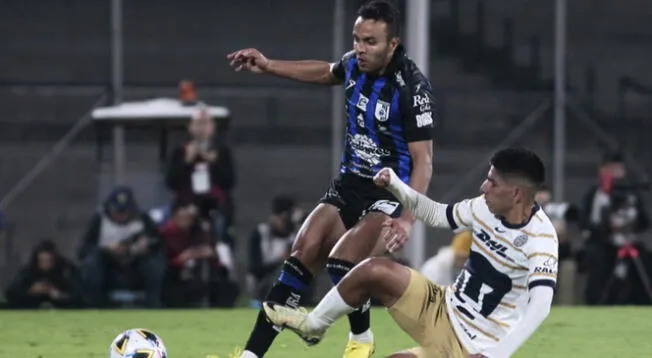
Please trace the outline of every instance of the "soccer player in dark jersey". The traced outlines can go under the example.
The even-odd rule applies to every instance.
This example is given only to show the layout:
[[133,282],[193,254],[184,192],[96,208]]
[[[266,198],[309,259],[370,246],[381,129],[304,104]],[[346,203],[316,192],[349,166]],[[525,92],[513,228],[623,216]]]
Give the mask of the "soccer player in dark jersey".
[[[432,175],[433,123],[436,118],[435,100],[428,80],[407,56],[398,36],[400,31],[399,14],[387,1],[370,1],[360,8],[353,29],[353,50],[347,53],[336,63],[312,60],[300,61],[286,61],[269,59],[256,49],[242,49],[226,56],[235,70],[270,74],[303,82],[326,85],[343,85],[346,98],[347,130],[339,177],[334,179],[329,189],[299,230],[290,258],[286,260],[278,280],[267,296],[267,300],[297,307],[302,293],[324,264],[335,285],[362,259],[382,253],[381,235],[384,221],[391,217],[399,230],[409,234],[414,219],[392,194],[375,186],[372,178],[382,167],[391,167],[403,181],[418,192],[426,193]],[[344,354],[344,358],[369,358],[374,352],[374,341],[370,326],[370,317],[367,305],[349,315],[351,332]],[[270,325],[261,309],[241,358],[263,357],[281,328]]]

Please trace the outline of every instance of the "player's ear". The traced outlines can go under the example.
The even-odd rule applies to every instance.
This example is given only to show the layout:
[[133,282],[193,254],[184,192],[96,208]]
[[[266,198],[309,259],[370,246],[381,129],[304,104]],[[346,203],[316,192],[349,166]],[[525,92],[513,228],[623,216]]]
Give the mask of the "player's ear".
[[392,37],[389,43],[392,55],[400,43],[400,39],[397,37]]

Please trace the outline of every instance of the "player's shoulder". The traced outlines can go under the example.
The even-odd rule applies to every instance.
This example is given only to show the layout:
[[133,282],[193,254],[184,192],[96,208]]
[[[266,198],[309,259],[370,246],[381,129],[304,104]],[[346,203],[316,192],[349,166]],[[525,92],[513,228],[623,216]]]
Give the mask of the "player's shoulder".
[[479,218],[494,218],[495,216],[490,211],[487,205],[483,194],[475,197],[462,200],[460,203],[463,205],[467,206],[469,211],[474,215]]
[[354,50],[353,50],[346,52],[342,57],[342,61],[345,62],[351,61],[355,61],[356,59]]
[[411,92],[421,92],[425,91],[430,92],[432,91],[432,86],[430,81],[423,73],[412,59],[411,60],[406,54],[397,69],[395,76],[399,85],[403,82],[403,86]]
[[558,247],[558,237],[554,226],[548,216],[539,208],[533,215],[528,224],[520,230],[527,238],[529,248],[530,247],[539,247],[543,246],[548,247]]
[[331,72],[339,72],[342,74],[345,72],[350,72],[353,67],[357,62],[355,55],[355,51],[351,51],[347,52],[342,56],[340,60],[335,62],[331,63]]

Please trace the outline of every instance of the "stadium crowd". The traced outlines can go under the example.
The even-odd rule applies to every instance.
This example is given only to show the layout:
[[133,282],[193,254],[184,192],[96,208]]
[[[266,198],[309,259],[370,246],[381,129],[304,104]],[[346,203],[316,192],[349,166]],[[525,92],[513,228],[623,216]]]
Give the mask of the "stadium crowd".
[[[236,279],[233,252],[236,241],[233,234],[235,171],[229,146],[215,144],[215,122],[205,110],[198,110],[189,122],[189,141],[174,150],[169,158],[165,180],[173,199],[167,206],[148,210],[140,207],[132,189],[126,186],[115,186],[93,215],[79,244],[76,261],[62,256],[53,240],[44,240],[34,247],[28,261],[5,289],[6,308],[58,307],[63,308],[94,308],[136,306],[153,308],[166,307],[234,307],[244,287],[256,303],[262,300],[289,254],[297,229],[306,217],[290,196],[281,195],[272,200],[270,217],[251,229],[248,241],[248,265],[245,285]],[[554,203],[549,189],[541,188],[536,200],[553,221],[559,236],[559,279],[556,298],[557,304],[651,304],[652,300],[648,277],[652,273],[650,252],[641,241],[641,235],[649,228],[650,220],[640,194],[645,185],[630,180],[622,154],[610,152],[599,165],[597,183],[588,189],[580,203]],[[431,281],[444,285],[451,284],[466,259],[473,239],[469,232],[459,234],[425,263],[421,270]]]

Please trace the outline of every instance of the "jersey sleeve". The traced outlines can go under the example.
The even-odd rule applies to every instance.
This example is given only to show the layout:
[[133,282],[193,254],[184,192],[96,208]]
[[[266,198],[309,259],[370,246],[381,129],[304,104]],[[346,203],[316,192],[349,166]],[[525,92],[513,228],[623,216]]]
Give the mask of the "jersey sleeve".
[[528,247],[527,256],[528,254],[528,266],[529,270],[528,281],[528,289],[538,286],[548,286],[554,289],[556,286],[558,267],[558,241],[556,233],[552,230],[547,234],[540,234],[529,238],[529,240],[535,240]]
[[406,140],[410,142],[428,140],[432,140],[434,135],[434,125],[438,118],[438,110],[436,100],[434,96],[430,82],[422,75],[419,73],[413,75],[412,80],[406,83],[406,89],[402,91],[403,115],[403,120]]
[[335,78],[341,81],[344,81],[346,77],[346,72],[351,70],[347,67],[349,67],[349,63],[354,57],[354,52],[350,51],[343,55],[343,56],[340,60],[336,62],[331,64],[331,72]]
[[472,225],[474,213],[474,207],[478,207],[480,196],[472,199],[467,199],[453,204],[449,204],[446,209],[446,217],[452,230],[456,232],[460,232],[472,228]]

